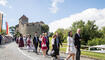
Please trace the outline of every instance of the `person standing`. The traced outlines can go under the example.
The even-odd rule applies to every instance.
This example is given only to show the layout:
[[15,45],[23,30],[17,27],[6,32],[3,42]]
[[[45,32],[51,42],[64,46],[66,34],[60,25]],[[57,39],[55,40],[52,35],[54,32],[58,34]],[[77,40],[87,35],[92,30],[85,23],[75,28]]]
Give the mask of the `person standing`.
[[33,41],[33,44],[35,48],[35,53],[37,53],[38,44],[39,40],[39,36],[38,38],[37,33],[36,31],[35,34]]
[[47,46],[46,41],[45,34],[44,32],[42,39],[41,47],[44,58],[46,55]]
[[0,33],[0,44],[1,46],[2,39],[2,35]]
[[75,43],[74,43],[77,50],[76,55],[76,60],[80,60],[80,59],[81,50],[80,52],[81,44],[80,38],[81,40],[80,33],[80,29],[77,29],[77,32],[74,36]]
[[72,58],[72,60],[74,60],[76,52],[76,49],[74,44],[74,40],[72,36],[72,32],[71,30],[68,34],[67,41],[67,51],[66,52],[68,55],[65,60],[68,60],[71,56]]
[[48,55],[49,47],[49,38],[46,32],[45,34],[46,42],[47,48],[46,55]]
[[20,33],[19,42],[19,47],[24,47],[23,35],[21,34]]

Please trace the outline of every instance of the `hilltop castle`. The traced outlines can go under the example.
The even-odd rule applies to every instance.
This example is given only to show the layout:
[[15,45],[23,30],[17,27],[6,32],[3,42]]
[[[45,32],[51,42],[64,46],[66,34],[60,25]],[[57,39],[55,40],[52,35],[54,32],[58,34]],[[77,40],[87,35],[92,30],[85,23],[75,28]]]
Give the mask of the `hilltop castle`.
[[38,33],[38,37],[42,32],[42,28],[41,28],[44,23],[45,22],[40,21],[40,22],[29,23],[28,20],[28,18],[24,15],[19,19],[19,23],[20,24],[16,25],[16,32],[18,32],[22,34],[22,35],[26,35],[29,34],[33,36],[34,36],[34,33],[37,32]]

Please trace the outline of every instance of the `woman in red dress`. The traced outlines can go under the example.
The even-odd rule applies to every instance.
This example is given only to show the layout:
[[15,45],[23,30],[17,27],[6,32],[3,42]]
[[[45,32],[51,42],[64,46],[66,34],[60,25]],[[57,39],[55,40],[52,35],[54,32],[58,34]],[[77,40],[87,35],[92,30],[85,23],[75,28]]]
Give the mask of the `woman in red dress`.
[[41,46],[42,52],[44,56],[46,56],[46,52],[47,48],[46,41],[45,34],[43,34]]
[[24,43],[22,34],[20,34],[19,43],[19,47],[24,47]]

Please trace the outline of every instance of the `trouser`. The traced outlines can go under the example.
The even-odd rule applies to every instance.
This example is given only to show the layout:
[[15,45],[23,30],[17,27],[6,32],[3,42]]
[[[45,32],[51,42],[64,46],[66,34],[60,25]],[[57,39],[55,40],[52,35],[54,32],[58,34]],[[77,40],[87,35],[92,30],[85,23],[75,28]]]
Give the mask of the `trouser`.
[[36,43],[34,44],[35,50],[36,54],[37,53],[38,43]]
[[76,56],[76,60],[80,60],[80,56],[81,52],[80,49],[77,49]]
[[48,54],[49,49],[49,45],[48,43],[47,48],[46,54]]
[[1,38],[0,40],[0,46],[1,44]]

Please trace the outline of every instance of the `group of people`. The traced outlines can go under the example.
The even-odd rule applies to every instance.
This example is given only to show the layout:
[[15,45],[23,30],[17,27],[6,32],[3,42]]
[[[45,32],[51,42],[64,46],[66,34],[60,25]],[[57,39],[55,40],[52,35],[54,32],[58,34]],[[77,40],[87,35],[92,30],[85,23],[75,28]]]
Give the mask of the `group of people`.
[[[37,53],[35,54],[40,54],[37,52],[41,52],[41,50],[44,56],[48,55],[49,47],[49,38],[47,34],[48,33],[44,33],[38,37],[37,31],[36,33],[35,31],[34,38],[32,39],[31,35],[23,36],[21,33],[20,36],[16,38],[16,42],[20,48],[23,48],[25,45],[28,49],[28,51],[33,50],[33,52]],[[38,48],[39,48],[39,49],[38,50]]]
[[[22,47],[27,46],[28,50],[32,50],[33,48],[33,50],[37,55],[41,50],[42,52],[44,57],[47,57],[45,56],[50,54],[48,53],[49,49],[49,43],[50,45],[49,40],[49,35],[48,37],[47,33],[45,33],[41,34],[38,38],[37,32],[36,31],[33,40],[31,36],[31,35],[24,36],[23,37],[21,33],[20,37],[17,38],[16,41],[19,45],[19,47]],[[81,53],[80,49],[81,45],[81,41],[79,40],[81,40],[80,33],[80,29],[77,29],[77,33],[74,35],[74,39],[73,36],[72,31],[68,32],[67,43],[67,51],[66,52],[68,55],[65,60],[69,60],[72,56],[72,60],[76,60],[74,59],[79,60],[80,60],[80,53]],[[61,38],[57,32],[52,36],[52,40],[51,41],[52,47],[50,55],[55,58],[55,59],[60,60],[60,55],[59,57],[60,52],[59,54],[60,48],[60,44],[62,47],[62,43]],[[39,46],[39,51],[38,49]]]

